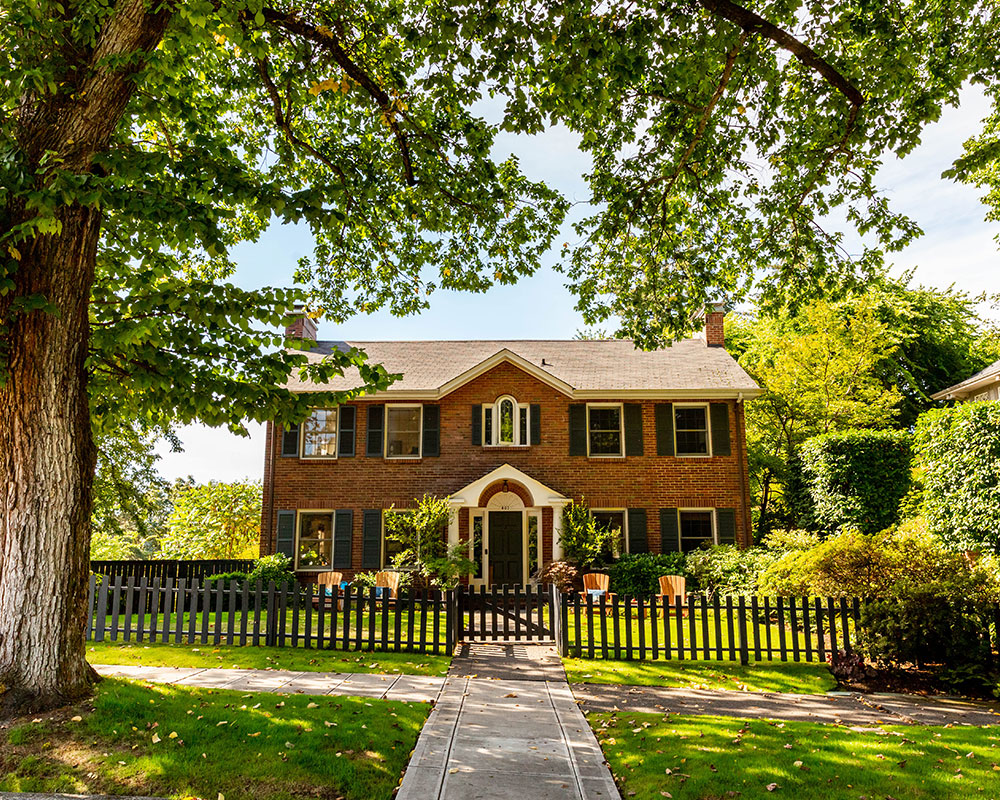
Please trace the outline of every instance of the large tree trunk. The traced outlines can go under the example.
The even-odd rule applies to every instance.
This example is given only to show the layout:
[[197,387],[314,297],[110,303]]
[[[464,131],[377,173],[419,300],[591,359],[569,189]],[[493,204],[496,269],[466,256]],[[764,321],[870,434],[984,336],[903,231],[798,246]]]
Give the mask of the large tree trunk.
[[77,699],[89,691],[93,675],[83,656],[89,550],[89,529],[95,453],[88,410],[86,364],[89,335],[88,307],[100,227],[99,212],[77,206],[66,210],[60,235],[37,237],[23,254],[16,277],[16,295],[42,294],[58,311],[38,310],[13,315],[7,338],[9,356],[6,382],[0,385],[0,484],[4,493],[0,524],[0,685],[8,688],[0,699],[0,712],[6,714],[36,711]]
[[[101,223],[100,210],[71,203],[56,209],[60,231],[12,242],[20,252],[12,291],[0,297],[0,329],[5,327],[0,374],[0,694],[0,714],[37,711],[87,694],[94,677],[84,658],[84,627],[95,450],[90,426],[86,368],[89,340],[88,306],[93,282]],[[90,172],[94,156],[106,149],[136,88],[134,77],[163,35],[172,12],[169,4],[144,0],[120,0],[91,47],[81,42],[52,42],[53,57],[66,67],[56,95],[26,96],[15,114],[17,142],[23,162],[43,192],[53,169],[38,169],[44,160],[76,175]],[[15,196],[0,214],[0,223],[14,227],[32,218],[22,197]],[[26,310],[17,304],[32,296],[41,296],[53,308]]]

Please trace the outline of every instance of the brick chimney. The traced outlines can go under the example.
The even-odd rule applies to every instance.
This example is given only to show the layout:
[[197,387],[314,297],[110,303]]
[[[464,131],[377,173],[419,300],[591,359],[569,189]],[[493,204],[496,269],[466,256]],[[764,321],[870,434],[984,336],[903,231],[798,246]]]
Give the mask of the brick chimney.
[[318,332],[316,321],[306,313],[304,306],[296,306],[294,311],[288,317],[291,321],[286,325],[285,332],[285,337],[291,339],[307,339],[312,341],[316,341]]
[[698,334],[698,338],[703,338],[709,347],[725,347],[724,326],[725,308],[723,302],[709,302],[703,311],[698,313],[695,318],[703,322],[703,328]]

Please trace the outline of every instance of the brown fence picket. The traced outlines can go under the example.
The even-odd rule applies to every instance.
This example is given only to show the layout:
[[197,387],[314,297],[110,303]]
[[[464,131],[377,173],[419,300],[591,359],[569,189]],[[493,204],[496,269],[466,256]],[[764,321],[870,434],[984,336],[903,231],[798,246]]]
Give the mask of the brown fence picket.
[[767,661],[773,661],[772,633],[771,630],[771,616],[770,597],[764,596],[764,606],[763,611],[765,623],[764,624]]
[[241,596],[240,634],[239,646],[247,646],[249,606],[249,582],[246,580],[241,581]]
[[714,622],[715,636],[715,652],[716,660],[723,660],[723,637],[722,632],[720,601],[717,593],[712,600],[712,609]]
[[310,650],[313,646],[313,619],[314,601],[313,584],[308,584],[305,590],[305,594],[303,604],[303,612],[305,616],[304,647]]
[[826,648],[823,627],[823,615],[822,604],[820,598],[816,597],[814,600],[814,617],[816,622],[817,634],[817,657],[820,662],[825,662],[826,658]]
[[163,597],[162,608],[162,614],[160,641],[168,644],[171,630],[174,579],[168,576],[165,580],[162,592]]
[[787,661],[786,635],[785,628],[784,601],[784,597],[777,597],[777,604],[778,625],[779,641],[779,646],[780,660],[783,662]]
[[631,660],[634,656],[632,650],[632,599],[626,596],[623,600],[624,610],[625,645],[624,650],[626,660]]
[[[728,657],[730,661],[736,661],[736,646],[734,626],[734,609],[731,596],[727,595],[725,605],[726,613],[728,644]],[[742,645],[742,637],[741,639],[741,647]]]
[[754,650],[754,657],[757,662],[761,662],[761,646],[760,629],[759,612],[758,597],[755,595],[751,597],[750,609]]
[[574,592],[572,595],[573,605],[574,627],[574,634],[573,646],[570,652],[578,658],[582,657],[581,624],[580,595]]
[[812,635],[812,626],[810,623],[810,606],[808,597],[801,597],[802,613],[802,625],[805,641],[805,661],[811,663],[813,654]]
[[738,626],[740,641],[740,647],[739,649],[741,665],[746,666],[749,664],[749,651],[748,636],[746,620],[746,605],[745,598],[741,595],[738,600]]
[[98,642],[104,641],[105,635],[107,612],[109,584],[109,579],[105,575],[97,592],[95,630],[94,640]]
[[135,578],[132,576],[128,576],[126,584],[125,614],[124,633],[124,641],[128,642],[131,641],[133,611],[135,598]]
[[797,600],[794,596],[789,598],[790,607],[789,618],[791,628],[793,661],[800,662],[800,653],[799,632],[798,619]]
[[830,650],[831,660],[835,660],[839,652],[837,636],[836,615],[836,611],[833,598],[827,598],[827,611],[830,639]]
[[185,605],[186,597],[186,589],[187,579],[183,578],[178,578],[176,586],[176,600],[175,617],[174,640],[174,644],[181,644],[183,639]]

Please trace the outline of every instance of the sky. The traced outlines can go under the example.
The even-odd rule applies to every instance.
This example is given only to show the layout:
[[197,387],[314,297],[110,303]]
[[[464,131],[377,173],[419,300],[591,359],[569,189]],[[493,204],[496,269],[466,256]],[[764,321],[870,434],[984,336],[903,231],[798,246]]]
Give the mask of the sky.
[[[923,237],[889,259],[897,273],[914,268],[916,283],[944,288],[952,285],[975,294],[1000,292],[1000,224],[985,222],[980,190],[939,177],[961,152],[963,142],[979,131],[990,104],[978,89],[965,90],[958,108],[947,108],[938,122],[926,128],[920,145],[905,158],[889,161],[880,172],[879,185],[895,209],[912,217],[924,231]],[[565,278],[552,269],[557,253],[550,253],[544,269],[512,286],[495,287],[481,295],[440,291],[431,296],[431,308],[420,315],[397,319],[386,313],[360,316],[342,325],[320,322],[319,339],[409,339],[571,338],[584,325],[572,295],[563,285]],[[171,452],[165,443],[159,449],[159,472],[169,480],[190,476],[198,481],[260,479],[263,472],[264,437],[262,425],[250,424],[248,439],[198,425],[179,429],[184,452]],[[583,176],[589,160],[578,151],[574,136],[559,126],[536,136],[507,136],[498,140],[495,150],[498,154],[516,153],[527,176],[543,179],[573,202],[588,199]],[[297,259],[312,252],[309,231],[300,226],[272,226],[258,242],[240,246],[231,253],[238,266],[233,282],[247,288],[291,285]],[[998,311],[983,305],[983,315],[1000,318]]]

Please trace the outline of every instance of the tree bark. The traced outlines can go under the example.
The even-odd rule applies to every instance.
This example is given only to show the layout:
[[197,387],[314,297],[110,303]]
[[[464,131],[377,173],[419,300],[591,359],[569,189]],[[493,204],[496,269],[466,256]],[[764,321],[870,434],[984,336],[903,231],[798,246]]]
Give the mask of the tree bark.
[[[0,326],[6,326],[3,348],[5,375],[0,376],[0,712],[0,716],[40,711],[86,696],[96,676],[85,661],[84,640],[93,482],[96,456],[90,421],[87,385],[88,313],[101,229],[101,211],[73,203],[57,209],[58,233],[36,234],[16,245],[20,253],[13,290],[0,298]],[[23,160],[38,176],[36,189],[45,190],[46,173],[38,168],[46,154],[55,154],[60,168],[80,175],[90,170],[95,155],[106,149],[135,90],[135,75],[163,35],[171,13],[169,7],[140,0],[120,0],[90,50],[71,49],[80,56],[67,66],[56,97],[25,96],[16,115],[17,139]],[[0,219],[12,227],[32,218],[22,199],[14,197]],[[39,294],[55,309],[18,310],[17,300]]]

